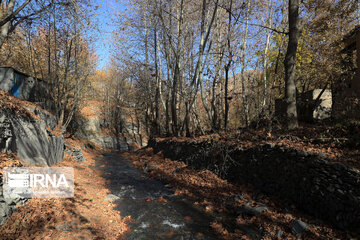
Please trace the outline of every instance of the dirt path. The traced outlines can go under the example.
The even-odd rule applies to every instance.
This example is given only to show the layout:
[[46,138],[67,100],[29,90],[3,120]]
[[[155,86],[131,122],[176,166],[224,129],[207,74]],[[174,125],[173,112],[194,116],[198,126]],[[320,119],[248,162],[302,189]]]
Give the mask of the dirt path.
[[75,197],[71,199],[32,199],[24,206],[20,206],[0,229],[0,239],[97,239],[134,239],[138,240],[145,239],[210,239],[217,239],[210,227],[212,217],[195,206],[193,202],[180,195],[175,194],[169,187],[159,181],[150,179],[142,172],[134,167],[125,159],[114,153],[101,153],[96,151],[84,150],[84,155],[87,160],[83,162],[76,162],[68,156],[57,167],[74,167],[75,179]]

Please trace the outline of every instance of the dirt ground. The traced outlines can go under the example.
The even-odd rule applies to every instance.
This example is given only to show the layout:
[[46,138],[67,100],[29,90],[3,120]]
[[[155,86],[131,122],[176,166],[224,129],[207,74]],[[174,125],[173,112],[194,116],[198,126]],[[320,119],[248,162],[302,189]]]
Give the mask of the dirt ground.
[[[87,161],[80,163],[73,161],[72,156],[66,155],[62,162],[54,167],[74,167],[75,189],[75,196],[71,199],[30,199],[28,203],[23,206],[19,206],[8,220],[7,223],[0,228],[0,239],[57,239],[61,240],[78,239],[119,239],[127,230],[126,222],[127,218],[121,217],[120,212],[114,210],[115,204],[109,201],[105,201],[106,196],[111,192],[107,188],[105,179],[101,176],[101,172],[91,169],[91,166],[95,166],[95,159],[100,155],[98,150],[92,150],[86,149],[83,153]],[[79,145],[82,143],[72,140],[72,145]]]

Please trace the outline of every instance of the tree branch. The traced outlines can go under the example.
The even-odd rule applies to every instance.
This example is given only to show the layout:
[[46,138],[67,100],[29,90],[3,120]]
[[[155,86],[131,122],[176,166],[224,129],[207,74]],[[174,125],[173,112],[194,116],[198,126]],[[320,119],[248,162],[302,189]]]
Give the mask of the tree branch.
[[21,11],[33,0],[26,0],[25,2],[14,11],[2,20],[0,22],[0,26],[2,26],[6,24],[8,22],[15,18],[16,15],[20,13],[20,11]]

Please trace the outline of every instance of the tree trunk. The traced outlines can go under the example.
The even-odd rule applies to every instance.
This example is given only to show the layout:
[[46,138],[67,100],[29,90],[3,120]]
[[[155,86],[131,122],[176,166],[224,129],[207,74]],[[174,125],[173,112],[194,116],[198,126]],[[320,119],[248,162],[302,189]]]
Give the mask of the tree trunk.
[[159,112],[160,90],[160,78],[158,75],[158,64],[156,60],[157,60],[157,29],[155,26],[154,33],[154,50],[155,68],[156,87],[155,100],[155,119],[156,131],[156,135],[159,135],[160,133],[160,116]]
[[15,0],[9,0],[11,1],[7,1],[7,3],[1,3],[5,5],[3,7],[7,10],[2,9],[1,11],[0,18],[0,50],[6,39],[11,32],[10,30],[11,26],[11,22],[13,21],[15,16],[11,16],[16,13],[15,12],[19,13],[29,2],[28,0],[22,4],[19,8],[15,10]]
[[[185,120],[192,109],[193,105],[195,102],[198,90],[199,85],[202,80],[202,73],[204,65],[203,60],[204,62],[204,53],[209,37],[215,18],[217,14],[219,0],[216,0],[212,16],[208,25],[207,31],[205,35],[206,6],[207,6],[206,0],[203,0],[202,6],[201,23],[201,28],[200,33],[201,31],[199,50],[197,63],[194,70],[194,74],[192,77],[191,83],[190,85],[194,87],[194,88],[195,89],[190,91],[190,98],[193,98],[192,99],[189,105],[189,111],[186,112],[183,123],[182,128],[183,129],[184,128]],[[194,95],[191,97],[192,93],[192,91]]]
[[231,17],[232,7],[233,1],[231,0],[230,1],[229,13],[228,18],[228,28],[227,41],[228,55],[229,53],[228,59],[229,57],[228,62],[225,67],[225,84],[224,101],[225,105],[224,112],[224,128],[225,132],[227,132],[228,126],[229,106],[228,89],[229,77],[229,73],[232,62],[232,55],[233,55],[231,47],[231,37],[232,15]]
[[5,41],[9,33],[10,23],[9,21],[8,23],[7,23],[0,27],[0,50]]
[[212,25],[213,25],[217,12],[217,8],[218,0],[216,3],[212,17],[210,22],[209,25],[207,33],[205,33],[206,13],[206,7],[207,9],[206,1],[204,0],[203,3],[202,7],[201,24],[201,35],[200,40],[199,57],[200,55],[198,62],[199,63],[198,67],[199,73],[199,81],[203,106],[208,117],[210,122],[213,123],[213,117],[208,106],[206,93],[205,92],[203,81],[203,76],[204,66],[206,65],[211,47],[209,47],[204,61],[204,52],[206,44],[210,31]]
[[287,116],[288,126],[287,124],[288,129],[294,129],[298,127],[298,121],[296,101],[296,55],[298,43],[300,35],[299,12],[300,0],[289,0],[289,39],[287,51],[284,64],[285,68],[285,95],[287,107]]
[[245,69],[245,55],[247,43],[248,28],[249,16],[250,14],[251,0],[248,0],[247,4],[247,8],[246,19],[244,36],[242,49],[241,64],[241,77],[242,93],[243,108],[244,110],[245,120],[246,128],[249,124],[249,109],[247,100],[247,96],[246,91],[244,71]]
[[228,126],[229,105],[228,98],[228,89],[229,75],[229,71],[231,63],[231,59],[228,64],[225,67],[225,89],[224,98],[225,105],[224,114],[224,129],[226,133]]
[[[263,112],[266,108],[267,102],[267,87],[268,87],[267,83],[268,79],[267,78],[268,59],[267,57],[268,51],[270,44],[271,31],[268,28],[266,31],[266,43],[264,52],[263,67],[263,81],[264,85],[263,92]],[[271,28],[272,26],[272,0],[270,0],[268,5],[269,9],[268,27]]]

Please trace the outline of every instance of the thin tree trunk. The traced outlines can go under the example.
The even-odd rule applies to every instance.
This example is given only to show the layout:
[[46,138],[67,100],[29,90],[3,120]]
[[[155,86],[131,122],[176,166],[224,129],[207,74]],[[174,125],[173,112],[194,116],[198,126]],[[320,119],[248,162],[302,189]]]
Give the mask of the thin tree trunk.
[[207,63],[209,55],[210,48],[211,44],[208,49],[204,63],[201,63],[200,67],[201,69],[199,77],[200,90],[202,102],[205,110],[210,122],[212,123],[213,122],[213,118],[210,110],[208,106],[207,98],[203,84],[203,65],[205,65]]
[[231,63],[229,60],[229,62],[225,67],[225,83],[224,101],[225,105],[224,114],[224,128],[225,132],[227,131],[228,123],[229,108],[228,97],[228,89],[229,71]]
[[225,132],[227,132],[228,124],[229,106],[228,87],[229,77],[229,73],[232,62],[232,56],[231,41],[231,37],[232,15],[231,17],[232,7],[233,2],[234,1],[230,0],[230,4],[228,18],[228,25],[227,44],[228,52],[229,56],[228,57],[228,61],[225,67],[225,82],[224,91],[225,89],[224,96],[224,101],[225,105],[224,112],[224,128]]
[[223,14],[220,11],[217,18],[215,34],[216,34],[217,38],[215,37],[216,41],[216,45],[219,49],[219,53],[218,56],[214,56],[214,61],[216,61],[215,68],[215,75],[212,86],[212,94],[211,105],[213,117],[212,122],[212,128],[216,130],[219,130],[220,126],[219,121],[220,123],[220,118],[219,116],[221,104],[216,104],[217,100],[218,101],[217,97],[218,97],[217,93],[218,89],[217,89],[220,84],[222,80],[222,76],[221,74],[223,63],[225,46],[222,42],[222,33],[223,31],[222,26],[222,22],[219,17]]
[[165,110],[166,120],[166,130],[168,137],[170,134],[170,121],[169,106],[169,92],[166,96],[166,103],[165,101],[166,106]]
[[241,78],[242,92],[243,110],[244,108],[245,122],[246,126],[250,125],[249,124],[249,108],[247,100],[247,96],[245,84],[244,70],[245,66],[245,55],[247,43],[248,27],[249,17],[251,4],[251,0],[248,0],[247,5],[246,19],[244,36],[242,49],[241,64]]
[[[0,25],[0,50],[3,45],[10,32],[9,33],[11,26],[11,22],[10,20]],[[7,5],[6,7],[6,11],[0,15],[1,20],[4,20],[13,13],[15,5],[15,0],[10,0]],[[3,9],[2,11],[4,11]]]
[[[214,10],[210,21],[207,30],[206,35],[204,31],[205,29],[206,5],[206,0],[203,0],[202,8],[201,27],[201,33],[199,51],[199,55],[197,63],[194,71],[194,75],[192,77],[191,86],[193,86],[195,90],[190,92],[190,98],[193,98],[192,99],[189,106],[189,110],[190,111],[186,112],[182,127],[183,129],[184,127],[185,119],[189,116],[187,116],[190,112],[196,99],[196,96],[198,91],[198,87],[200,83],[200,76],[202,73],[203,69],[203,57],[206,46],[211,30],[213,24],[218,10],[218,6],[219,0],[216,0]],[[191,93],[194,92],[194,94]]]
[[160,134],[160,119],[159,121],[160,116],[159,112],[160,96],[160,79],[158,75],[158,64],[156,60],[157,60],[157,29],[155,26],[154,33],[154,50],[155,68],[156,87],[155,100],[155,119],[156,131],[156,135]]
[[[267,57],[268,51],[270,44],[271,31],[268,29],[266,31],[266,43],[264,52],[263,67],[264,67],[263,72],[263,81],[264,85],[263,94],[263,109],[267,108],[266,107],[267,101],[267,75],[268,59]],[[268,27],[271,28],[272,26],[272,0],[269,0],[269,9],[270,7],[269,14]]]
[[217,1],[215,7],[209,27],[208,31],[205,35],[206,5],[206,0],[203,0],[202,10],[201,25],[201,35],[199,51],[199,58],[200,56],[198,63],[199,63],[198,67],[199,73],[199,81],[201,93],[201,98],[208,117],[211,123],[213,123],[213,119],[212,115],[208,106],[207,99],[204,88],[203,83],[203,72],[204,66],[207,61],[208,55],[209,57],[209,52],[211,47],[208,48],[208,51],[206,56],[206,60],[204,61],[203,57],[204,53],[204,49],[207,39],[209,35],[209,32],[214,21],[217,13],[217,7],[218,3]]

